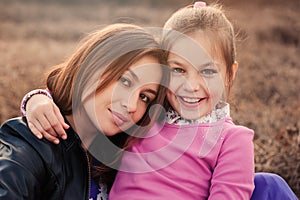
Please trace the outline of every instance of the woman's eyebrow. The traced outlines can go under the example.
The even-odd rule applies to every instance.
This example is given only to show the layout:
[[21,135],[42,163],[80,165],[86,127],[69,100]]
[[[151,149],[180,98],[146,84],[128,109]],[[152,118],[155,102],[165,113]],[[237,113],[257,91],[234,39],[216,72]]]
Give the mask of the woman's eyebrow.
[[155,96],[157,96],[157,91],[156,91],[152,89],[146,89],[145,92],[153,94]]
[[139,78],[138,77],[132,70],[128,69],[128,71],[136,81],[139,81]]
[[[136,81],[139,81],[139,79],[137,75],[131,70],[129,69],[128,71],[133,77]],[[157,91],[152,89],[146,89],[145,91],[150,93],[156,96],[157,96]]]

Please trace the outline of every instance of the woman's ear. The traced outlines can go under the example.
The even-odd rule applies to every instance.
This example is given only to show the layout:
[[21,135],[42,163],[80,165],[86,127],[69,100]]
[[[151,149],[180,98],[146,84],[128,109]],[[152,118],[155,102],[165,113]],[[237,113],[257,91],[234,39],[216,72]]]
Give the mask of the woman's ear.
[[233,71],[232,76],[232,80],[236,79],[235,78],[236,73],[238,69],[238,63],[239,62],[235,61],[232,66],[232,73]]

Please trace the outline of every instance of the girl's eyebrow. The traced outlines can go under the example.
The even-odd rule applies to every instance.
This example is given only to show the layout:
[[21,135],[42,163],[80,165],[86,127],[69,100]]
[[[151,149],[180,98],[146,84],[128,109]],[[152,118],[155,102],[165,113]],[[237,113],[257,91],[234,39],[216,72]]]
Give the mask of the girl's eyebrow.
[[[201,64],[196,68],[201,68],[211,66],[218,66],[218,63],[217,63],[213,61],[210,61],[203,64]],[[170,61],[167,62],[169,63],[173,63],[181,67],[185,65],[184,64],[178,61],[174,60],[170,60]]]
[[217,63],[212,61],[205,63],[200,65],[200,67],[214,66],[216,65],[217,67]]
[[173,63],[179,66],[184,66],[184,64],[178,61],[174,60],[170,60],[170,61],[167,62],[169,63]]

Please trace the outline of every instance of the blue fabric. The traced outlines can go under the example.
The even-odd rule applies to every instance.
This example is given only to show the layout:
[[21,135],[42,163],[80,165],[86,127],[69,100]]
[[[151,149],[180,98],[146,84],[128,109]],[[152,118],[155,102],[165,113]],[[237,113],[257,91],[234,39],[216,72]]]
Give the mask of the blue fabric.
[[269,173],[256,173],[254,178],[255,188],[252,195],[251,200],[299,200],[286,182],[283,178],[275,174]]

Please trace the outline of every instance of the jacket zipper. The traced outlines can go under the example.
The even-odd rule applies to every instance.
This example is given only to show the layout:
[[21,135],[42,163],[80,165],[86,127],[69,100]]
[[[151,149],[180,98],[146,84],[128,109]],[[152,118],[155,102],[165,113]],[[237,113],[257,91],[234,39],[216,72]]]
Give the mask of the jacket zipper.
[[89,200],[90,190],[91,176],[90,165],[88,156],[87,151],[83,149],[85,153],[85,157],[88,164],[88,191],[86,195],[86,199]]

